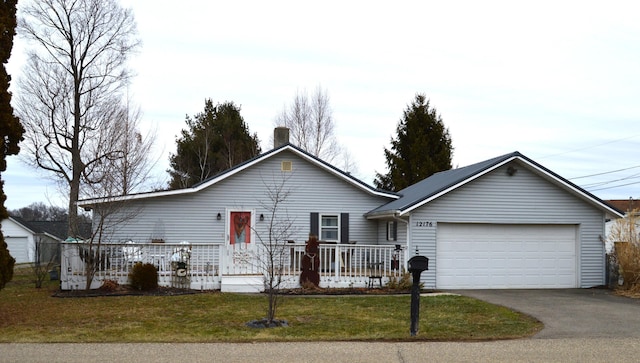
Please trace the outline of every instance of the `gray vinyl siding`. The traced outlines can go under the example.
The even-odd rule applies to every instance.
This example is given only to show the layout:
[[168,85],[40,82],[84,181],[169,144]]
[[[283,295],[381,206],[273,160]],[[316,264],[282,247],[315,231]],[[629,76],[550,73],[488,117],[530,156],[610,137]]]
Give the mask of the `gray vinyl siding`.
[[378,234],[377,238],[380,244],[392,245],[399,244],[403,246],[407,246],[407,223],[401,221],[397,221],[397,241],[387,241],[387,222],[391,220],[379,220],[378,225]]
[[[265,159],[205,189],[195,193],[150,198],[129,202],[127,209],[137,211],[136,216],[113,229],[110,240],[117,242],[130,239],[137,242],[147,242],[154,238],[162,238],[168,243],[187,241],[194,243],[226,243],[227,210],[254,211],[256,233],[264,235],[267,230],[269,215],[268,209],[272,204],[268,196],[268,189],[286,180],[284,189],[290,194],[279,207],[281,219],[286,215],[293,222],[294,232],[289,238],[301,243],[308,239],[310,213],[331,214],[349,213],[349,239],[364,243],[378,243],[377,222],[365,219],[364,213],[390,200],[368,193],[290,152],[286,151]],[[281,161],[293,161],[293,172],[281,172]],[[257,220],[261,213],[265,215],[264,223]],[[219,212],[223,220],[215,219]]]
[[[413,211],[410,223],[412,250],[418,247],[421,254],[429,258],[429,270],[422,273],[422,280],[427,288],[435,288],[437,223],[487,223],[510,224],[569,224],[577,226],[578,286],[587,287],[604,284],[604,245],[600,239],[604,234],[604,213],[561,187],[544,179],[517,162],[513,162],[489,173]],[[417,221],[427,221],[434,222],[434,227],[416,227]],[[506,169],[510,165],[519,169],[514,176],[507,175]]]

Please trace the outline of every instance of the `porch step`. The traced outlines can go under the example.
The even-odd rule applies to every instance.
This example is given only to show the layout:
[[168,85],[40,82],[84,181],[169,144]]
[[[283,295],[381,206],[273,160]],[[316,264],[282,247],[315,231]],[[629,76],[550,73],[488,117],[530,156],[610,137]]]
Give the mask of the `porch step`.
[[223,275],[221,278],[221,292],[248,293],[255,293],[264,291],[264,284],[263,275]]

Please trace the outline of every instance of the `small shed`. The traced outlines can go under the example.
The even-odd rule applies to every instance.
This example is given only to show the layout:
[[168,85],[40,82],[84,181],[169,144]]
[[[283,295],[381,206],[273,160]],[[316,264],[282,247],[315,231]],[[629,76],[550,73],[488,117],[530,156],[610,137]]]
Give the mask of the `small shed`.
[[36,244],[40,244],[42,251],[41,258],[47,261],[58,256],[58,245],[61,239],[33,224],[15,216],[11,216],[1,222],[2,230],[10,255],[16,259],[16,263],[30,263],[35,262],[36,254]]

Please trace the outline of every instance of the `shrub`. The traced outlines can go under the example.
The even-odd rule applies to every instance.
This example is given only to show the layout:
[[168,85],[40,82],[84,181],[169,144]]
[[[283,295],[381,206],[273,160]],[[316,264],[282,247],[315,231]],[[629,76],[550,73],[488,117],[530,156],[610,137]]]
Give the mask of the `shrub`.
[[119,286],[118,282],[114,280],[110,280],[106,279],[108,280],[104,280],[100,288],[98,289],[100,290],[108,292],[112,292],[118,290]]
[[[391,276],[386,286],[389,290],[404,291],[411,290],[413,283],[412,273],[406,272],[399,277]],[[423,287],[423,283],[419,284],[421,290]]]
[[635,243],[617,243],[615,247],[616,255],[619,265],[619,272],[622,277],[624,282],[623,287],[627,289],[634,287],[640,283],[640,246]]
[[140,290],[150,290],[154,289],[158,287],[158,274],[156,269],[154,265],[149,263],[145,263],[145,264],[138,262],[133,267],[129,275],[130,284],[134,288]]

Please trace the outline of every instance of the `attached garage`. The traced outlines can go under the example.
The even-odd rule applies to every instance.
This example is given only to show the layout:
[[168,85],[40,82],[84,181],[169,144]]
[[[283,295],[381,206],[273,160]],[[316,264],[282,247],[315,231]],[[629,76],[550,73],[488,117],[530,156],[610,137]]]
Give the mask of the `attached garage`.
[[604,285],[605,281],[604,225],[607,220],[622,217],[622,213],[588,192],[518,152],[514,152],[478,163],[437,173],[398,192],[400,198],[365,214],[366,218],[398,222],[399,230],[406,226],[408,253],[423,255],[429,259],[429,270],[422,273],[421,278],[425,288],[438,289],[587,288]]
[[577,257],[576,253],[577,225],[523,225],[501,224],[458,224],[440,223],[437,230],[436,256],[437,260],[436,271],[436,286],[441,289],[472,289],[521,288],[577,288]]

